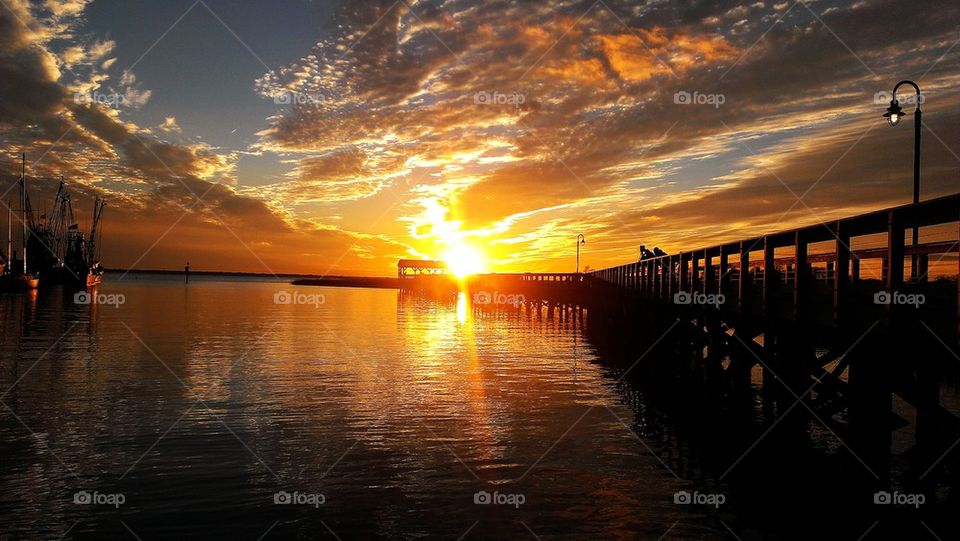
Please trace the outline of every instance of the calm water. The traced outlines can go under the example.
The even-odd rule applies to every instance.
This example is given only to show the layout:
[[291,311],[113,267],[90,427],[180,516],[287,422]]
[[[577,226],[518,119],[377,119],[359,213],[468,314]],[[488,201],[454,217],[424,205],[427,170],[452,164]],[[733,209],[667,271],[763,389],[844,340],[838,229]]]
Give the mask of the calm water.
[[[299,294],[324,295],[323,304],[275,304],[275,294],[297,289],[280,283],[199,279],[185,287],[177,278],[128,277],[121,282],[109,280],[100,287],[101,295],[124,295],[122,305],[79,305],[61,290],[0,298],[2,324],[0,432],[0,539],[313,539],[594,539],[725,538],[717,515],[674,504],[674,492],[692,487],[673,475],[630,428],[638,423],[615,377],[605,369],[574,323],[475,314],[466,303],[428,301],[385,290],[299,288]],[[476,505],[477,491],[496,492],[504,504]],[[274,504],[280,491],[296,495],[300,503]],[[102,504],[74,503],[80,490]]]

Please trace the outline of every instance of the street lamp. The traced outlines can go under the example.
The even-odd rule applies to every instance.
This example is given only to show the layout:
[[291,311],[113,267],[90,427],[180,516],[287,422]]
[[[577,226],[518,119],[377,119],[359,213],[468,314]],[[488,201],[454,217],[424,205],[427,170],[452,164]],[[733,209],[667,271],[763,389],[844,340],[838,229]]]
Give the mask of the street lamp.
[[[900,87],[905,84],[912,86],[915,90],[915,99],[916,103],[915,116],[914,174],[913,185],[913,204],[919,203],[920,191],[920,150],[922,115],[920,106],[922,99],[920,88],[914,81],[904,80],[897,83],[893,89],[890,105],[883,116],[891,126],[896,126],[905,115],[897,99],[897,92]],[[918,275],[917,268],[918,255],[914,254],[911,259],[911,279],[916,279]],[[915,248],[918,244],[918,227],[914,226],[912,232],[912,243]]]
[[577,253],[576,260],[576,271],[579,275],[580,271],[580,246],[585,244],[585,238],[583,234],[578,234],[577,238],[576,249]]

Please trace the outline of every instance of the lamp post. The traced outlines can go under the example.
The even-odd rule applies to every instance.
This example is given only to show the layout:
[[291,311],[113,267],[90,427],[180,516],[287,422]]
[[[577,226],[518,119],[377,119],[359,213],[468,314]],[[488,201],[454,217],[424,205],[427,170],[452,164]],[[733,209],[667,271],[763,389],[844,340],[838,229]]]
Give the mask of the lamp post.
[[580,271],[580,246],[585,244],[585,238],[583,234],[578,234],[577,238],[576,247],[576,271],[579,275]]
[[[893,89],[890,105],[883,116],[891,126],[896,126],[905,115],[897,99],[897,92],[902,85],[906,84],[912,86],[915,90],[915,97],[916,105],[915,114],[914,174],[913,183],[913,204],[919,203],[920,191],[920,150],[922,115],[920,106],[922,99],[920,88],[914,81],[904,80],[897,83]],[[917,267],[918,258],[915,253],[911,258],[911,279],[915,280],[918,276]],[[915,248],[918,244],[918,227],[914,226],[912,230],[912,244]]]

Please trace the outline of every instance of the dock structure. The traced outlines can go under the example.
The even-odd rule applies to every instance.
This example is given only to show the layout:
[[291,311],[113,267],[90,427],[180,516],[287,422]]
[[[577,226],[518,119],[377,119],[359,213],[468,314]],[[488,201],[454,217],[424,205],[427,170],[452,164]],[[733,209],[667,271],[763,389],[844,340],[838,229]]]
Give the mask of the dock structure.
[[[933,453],[944,451],[960,437],[960,421],[940,404],[941,381],[960,359],[960,193],[914,204],[890,208],[838,220],[637,261],[584,273],[532,273],[479,275],[457,283],[449,275],[431,286],[457,288],[473,296],[478,309],[512,310],[563,318],[571,314],[580,322],[587,311],[589,326],[616,327],[628,339],[663,342],[690,378],[723,389],[748,389],[758,379],[771,410],[785,414],[799,404],[847,440],[880,472],[889,459],[892,427],[912,424],[893,413],[894,395],[914,408],[914,443]],[[930,241],[908,246],[904,240],[914,227],[938,233]],[[420,275],[401,281],[401,288],[414,288]]]
[[[758,367],[773,402],[784,410],[802,401],[814,415],[845,434],[880,465],[888,458],[892,426],[908,423],[892,414],[894,395],[915,408],[914,442],[941,449],[954,443],[960,435],[960,420],[940,405],[940,379],[960,358],[960,239],[960,193],[915,204],[896,207],[824,223],[597,270],[589,275],[635,303],[657,306],[686,324],[680,331],[698,353],[696,369],[706,378],[749,382],[749,372]],[[947,239],[907,246],[904,238],[914,227],[936,229]]]
[[400,259],[397,264],[398,272],[398,279],[412,279],[421,276],[427,276],[448,275],[449,273],[447,266],[443,261],[433,260]]
[[[646,299],[683,304],[695,304],[695,299],[709,297],[723,302],[711,303],[717,312],[753,318],[762,323],[786,321],[845,329],[872,312],[895,314],[904,312],[903,295],[924,294],[924,310],[934,315],[937,326],[949,325],[960,333],[960,289],[948,290],[947,280],[938,287],[931,286],[931,260],[942,269],[952,262],[952,268],[943,274],[955,278],[960,271],[957,261],[960,212],[960,193],[920,203],[877,211],[836,221],[643,260],[590,272],[590,276]],[[905,246],[905,236],[912,228],[952,226],[953,239]],[[907,280],[905,270],[912,260],[917,260],[916,280]],[[859,240],[871,238],[881,246],[853,249]],[[870,262],[875,262],[873,275],[865,276],[862,268]]]

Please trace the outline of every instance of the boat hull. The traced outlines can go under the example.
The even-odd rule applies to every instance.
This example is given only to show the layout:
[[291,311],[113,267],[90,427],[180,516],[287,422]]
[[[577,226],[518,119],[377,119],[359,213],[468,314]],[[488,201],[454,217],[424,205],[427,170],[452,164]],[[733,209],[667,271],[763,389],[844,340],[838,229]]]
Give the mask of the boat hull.
[[64,267],[52,269],[43,275],[42,283],[44,287],[62,285],[73,288],[79,288],[94,287],[102,282],[102,272],[74,272]]
[[38,288],[40,281],[39,277],[28,275],[22,276],[4,276],[0,277],[0,291],[5,292],[16,292],[34,290]]
[[102,282],[102,274],[88,274],[85,279],[86,287],[94,287],[98,285]]

